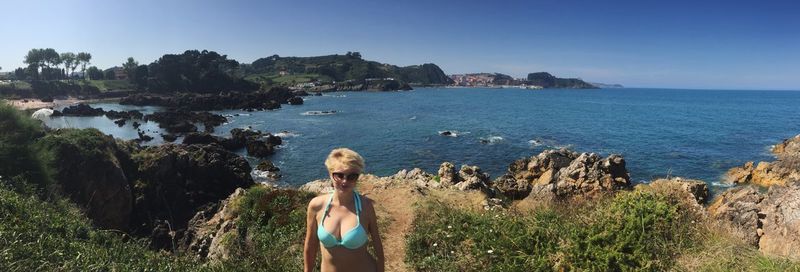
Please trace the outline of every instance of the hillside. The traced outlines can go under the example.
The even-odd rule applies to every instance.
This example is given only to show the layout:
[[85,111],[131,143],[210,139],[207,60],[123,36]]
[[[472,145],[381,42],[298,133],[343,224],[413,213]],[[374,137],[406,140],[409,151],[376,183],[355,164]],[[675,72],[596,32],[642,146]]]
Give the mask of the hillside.
[[537,72],[528,74],[527,79],[530,83],[530,84],[540,86],[544,88],[563,88],[586,89],[596,89],[597,87],[580,79],[576,78],[559,78],[552,75],[546,72]]
[[324,82],[363,81],[369,79],[379,79],[392,78],[401,82],[416,85],[447,84],[452,82],[437,65],[431,63],[402,67],[362,59],[361,54],[348,52],[344,55],[333,55],[306,57],[281,57],[277,55],[259,59],[248,65],[242,65],[246,78],[253,81],[270,84],[291,83],[301,83],[319,81]]

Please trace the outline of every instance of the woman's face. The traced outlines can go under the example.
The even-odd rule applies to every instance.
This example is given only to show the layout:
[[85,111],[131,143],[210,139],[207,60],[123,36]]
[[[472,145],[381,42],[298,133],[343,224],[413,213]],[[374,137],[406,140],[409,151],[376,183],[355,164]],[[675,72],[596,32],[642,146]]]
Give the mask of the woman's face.
[[353,190],[360,175],[360,171],[358,169],[346,167],[343,167],[330,172],[330,177],[332,181],[332,185],[336,190],[341,191],[351,191]]

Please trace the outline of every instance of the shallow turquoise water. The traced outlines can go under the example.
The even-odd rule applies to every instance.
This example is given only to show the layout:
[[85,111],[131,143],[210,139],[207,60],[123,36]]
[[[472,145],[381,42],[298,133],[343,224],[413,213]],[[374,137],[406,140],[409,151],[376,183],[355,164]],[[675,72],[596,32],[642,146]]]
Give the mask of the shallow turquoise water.
[[[271,158],[282,171],[286,184],[299,184],[326,176],[323,161],[332,148],[346,146],[360,152],[366,159],[367,171],[379,175],[390,175],[401,169],[418,167],[433,173],[442,161],[479,166],[494,177],[501,175],[510,162],[518,158],[534,155],[548,148],[569,147],[577,151],[597,152],[602,155],[617,153],[624,155],[633,180],[641,182],[668,175],[700,179],[716,184],[726,170],[750,160],[772,160],[767,148],[772,144],[800,133],[800,92],[770,91],[731,91],[648,89],[563,90],[471,89],[421,88],[413,91],[376,93],[358,92],[337,93],[307,97],[304,105],[294,106],[284,105],[281,110],[262,112],[223,111],[219,113],[231,116],[229,122],[215,130],[223,136],[232,128],[249,126],[271,132],[289,131],[281,150]],[[91,119],[71,117],[49,121],[52,126],[95,127],[123,138],[133,138],[137,135],[129,128],[119,128],[104,117]],[[99,104],[102,108],[119,110],[137,108],[110,104]],[[306,115],[307,111],[338,111],[330,115]],[[458,137],[440,136],[438,131],[457,131]],[[147,129],[157,134],[158,128],[152,124],[145,124]],[[490,143],[481,143],[482,138]]]

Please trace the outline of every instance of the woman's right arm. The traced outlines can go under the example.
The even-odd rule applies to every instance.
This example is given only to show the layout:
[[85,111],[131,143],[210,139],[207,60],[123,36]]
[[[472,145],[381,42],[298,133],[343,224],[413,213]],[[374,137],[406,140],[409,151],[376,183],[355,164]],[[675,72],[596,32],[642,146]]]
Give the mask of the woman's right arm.
[[316,207],[315,202],[316,198],[310,201],[307,211],[307,219],[306,234],[304,248],[304,272],[310,272],[314,271],[314,267],[316,263],[316,259],[320,244],[318,238],[316,234],[317,230],[316,217],[318,211],[318,207]]

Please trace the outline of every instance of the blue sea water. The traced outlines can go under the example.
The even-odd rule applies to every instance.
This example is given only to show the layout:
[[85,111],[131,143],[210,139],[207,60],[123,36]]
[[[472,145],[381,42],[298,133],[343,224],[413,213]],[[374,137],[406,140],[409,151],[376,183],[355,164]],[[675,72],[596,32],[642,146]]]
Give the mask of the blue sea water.
[[[306,97],[304,105],[295,106],[285,105],[279,110],[261,112],[219,111],[230,118],[228,123],[216,129],[218,135],[227,135],[230,129],[250,127],[274,133],[284,131],[284,144],[271,159],[281,170],[283,183],[297,185],[326,176],[323,161],[330,150],[337,147],[350,147],[366,158],[367,172],[382,176],[417,167],[433,173],[442,162],[477,165],[494,177],[501,175],[513,160],[538,154],[545,149],[567,147],[580,152],[596,152],[603,156],[614,153],[623,155],[632,178],[636,183],[670,175],[703,180],[717,185],[726,170],[749,161],[773,160],[768,147],[782,140],[800,133],[800,92],[649,89],[541,90],[464,88],[420,88],[409,92],[346,92]],[[119,137],[129,139],[137,137],[128,124],[121,129],[105,118],[66,117],[49,120],[50,126],[95,127]],[[139,108],[106,103],[95,105],[108,109],[125,110]],[[153,123],[144,126],[152,135],[161,132]],[[455,131],[456,137],[440,136],[439,131]],[[307,114],[313,111],[337,111],[328,115]],[[248,158],[254,166],[258,159]],[[149,106],[145,111],[158,110]]]

